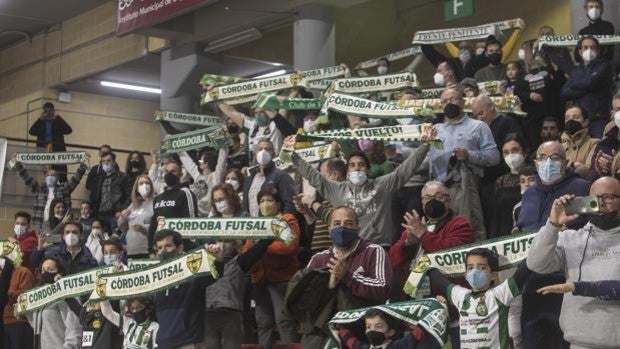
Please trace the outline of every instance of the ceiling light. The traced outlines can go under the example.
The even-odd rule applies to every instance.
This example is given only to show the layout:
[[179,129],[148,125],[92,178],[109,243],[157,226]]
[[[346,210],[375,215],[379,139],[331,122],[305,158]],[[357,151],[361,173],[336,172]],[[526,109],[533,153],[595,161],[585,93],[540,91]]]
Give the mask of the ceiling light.
[[253,77],[253,79],[258,79],[272,77],[284,74],[286,73],[286,70],[282,69],[280,70],[278,70],[267,73]]
[[138,91],[157,94],[161,94],[161,89],[135,85],[120,83],[105,81],[101,81],[100,83],[102,86],[111,87],[130,90]]

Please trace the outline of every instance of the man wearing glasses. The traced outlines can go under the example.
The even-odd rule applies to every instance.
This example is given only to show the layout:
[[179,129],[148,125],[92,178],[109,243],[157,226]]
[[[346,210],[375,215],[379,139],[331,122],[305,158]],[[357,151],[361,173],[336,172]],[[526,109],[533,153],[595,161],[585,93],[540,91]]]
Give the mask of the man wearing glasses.
[[[560,269],[570,283],[586,281],[590,282],[610,280],[618,280],[620,273],[620,186],[620,182],[612,177],[602,177],[594,182],[590,188],[589,195],[598,197],[600,212],[586,215],[588,222],[582,229],[564,229],[580,217],[576,214],[568,215],[565,211],[566,205],[574,199],[576,195],[562,195],[554,201],[547,222],[538,233],[531,246],[526,263],[530,269],[539,273],[548,273]],[[565,337],[572,347],[589,348],[608,348],[617,347],[620,342],[620,306],[617,301],[608,301],[596,298],[578,296],[568,292],[563,299],[560,322]]]
[[[549,141],[540,145],[536,153],[535,163],[538,175],[535,184],[526,190],[523,195],[522,206],[517,225],[521,231],[535,231],[546,225],[555,200],[565,195],[586,196],[590,189],[590,183],[578,177],[568,165],[565,150],[561,143],[554,141]],[[563,342],[563,336],[559,323],[560,312],[562,305],[562,299],[560,295],[546,296],[538,295],[535,291],[541,287],[565,282],[565,275],[559,268],[546,270],[544,275],[533,273],[524,286],[523,293],[523,303],[521,321],[523,344],[524,348],[546,347],[551,348],[559,348]],[[582,216],[567,223],[568,227],[572,229],[580,229],[587,222]],[[536,273],[540,270],[531,267]]]

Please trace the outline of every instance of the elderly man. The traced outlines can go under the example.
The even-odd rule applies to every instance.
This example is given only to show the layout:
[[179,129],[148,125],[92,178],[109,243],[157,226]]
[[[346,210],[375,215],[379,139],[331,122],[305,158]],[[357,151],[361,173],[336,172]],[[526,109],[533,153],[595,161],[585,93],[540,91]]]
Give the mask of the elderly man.
[[[551,141],[540,145],[537,151],[535,160],[538,176],[535,184],[523,193],[522,206],[516,226],[523,231],[534,231],[545,225],[550,213],[553,201],[564,195],[571,194],[579,196],[587,195],[590,188],[590,183],[577,177],[569,167],[565,150],[559,142]],[[527,282],[523,291],[523,303],[521,323],[524,347],[556,347],[562,343],[562,335],[558,321],[562,300],[561,296],[543,296],[536,294],[536,290],[540,287],[564,282],[564,275],[558,272],[559,268],[544,275],[534,273]],[[580,228],[586,222],[580,219],[569,222],[569,226],[574,229]]]
[[589,120],[587,112],[581,106],[574,106],[566,110],[565,115],[565,130],[561,136],[561,140],[566,151],[567,159],[569,162],[569,166],[573,168],[578,175],[583,178],[588,178],[589,174],[589,167],[595,154],[595,149],[600,141],[600,139],[590,137],[588,130]]
[[[617,257],[620,250],[620,181],[611,177],[602,177],[592,184],[589,194],[598,198],[600,211],[586,216],[589,221],[583,228],[562,230],[566,226],[575,221],[580,215],[566,213],[566,206],[576,197],[572,195],[563,195],[554,201],[547,222],[538,233],[531,246],[527,260],[528,267],[539,273],[546,273],[561,270],[570,282],[616,280],[620,274],[620,263]],[[620,341],[620,334],[617,330],[620,326],[620,305],[616,302],[604,301],[596,298],[582,297],[566,294],[563,301],[559,324],[564,332],[564,338],[575,348],[617,348]]]

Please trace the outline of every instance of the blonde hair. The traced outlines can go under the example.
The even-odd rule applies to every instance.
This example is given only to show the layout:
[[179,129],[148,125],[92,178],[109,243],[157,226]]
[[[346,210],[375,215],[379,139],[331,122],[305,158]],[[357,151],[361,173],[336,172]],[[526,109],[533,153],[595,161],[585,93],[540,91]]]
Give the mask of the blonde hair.
[[[154,195],[154,191],[153,184],[149,176],[144,174],[136,177],[131,194],[131,199],[132,205],[133,207],[137,207],[139,205],[147,199],[153,199]],[[147,179],[149,184],[151,187],[151,189],[149,193],[146,198],[142,197],[142,196],[138,191],[139,182],[141,178],[143,178]]]

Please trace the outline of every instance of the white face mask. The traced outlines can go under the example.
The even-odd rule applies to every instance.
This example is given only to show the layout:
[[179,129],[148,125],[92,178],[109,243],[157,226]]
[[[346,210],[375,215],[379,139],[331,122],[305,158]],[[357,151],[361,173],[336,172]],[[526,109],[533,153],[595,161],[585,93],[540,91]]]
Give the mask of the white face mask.
[[218,212],[222,214],[227,214],[228,212],[229,207],[227,201],[223,200],[225,201],[215,202],[215,207]]
[[466,63],[470,61],[472,56],[471,52],[469,50],[465,49],[461,49],[460,51],[459,49],[459,59],[462,63]]
[[96,237],[100,237],[102,234],[102,230],[99,228],[95,228],[91,229],[91,235]]
[[443,74],[439,73],[435,73],[433,77],[435,85],[440,86],[444,86],[445,84],[445,80]]
[[55,214],[54,217],[57,219],[62,220],[64,216],[64,215]]
[[519,59],[521,60],[525,60],[526,56],[525,50],[523,49],[519,49],[518,54]]
[[263,149],[257,153],[256,158],[258,164],[264,166],[268,164],[269,164],[272,159],[270,152],[269,152],[264,149]]
[[17,237],[18,237],[22,235],[27,232],[26,231],[27,227],[19,224],[16,224],[14,227],[14,231]]
[[225,183],[229,184],[233,187],[235,191],[238,190],[240,185],[238,180],[233,179],[228,179],[230,180],[226,180]]
[[510,169],[511,171],[515,171],[519,169],[523,164],[525,161],[525,157],[520,153],[515,153],[513,154],[509,154],[504,157],[504,159],[507,165]]
[[77,245],[79,241],[79,239],[77,235],[71,233],[64,236],[64,240],[65,244],[69,247],[73,247]]
[[378,66],[377,70],[378,74],[382,75],[387,74],[388,70],[388,67],[386,66]]
[[594,7],[589,9],[588,8],[587,14],[588,18],[593,21],[594,21],[600,18],[601,14],[601,13],[600,9]]
[[54,176],[46,176],[45,180],[47,187],[54,187],[57,181],[56,177]]
[[139,185],[138,190],[139,194],[144,198],[149,195],[149,194],[151,191],[151,186],[148,184],[144,183],[144,184]]
[[360,171],[352,171],[347,174],[348,179],[356,186],[360,186],[364,184],[367,180],[367,176],[366,172]]
[[616,127],[620,128],[620,111],[616,111],[618,112],[615,112],[614,117],[614,122],[616,126]]
[[597,58],[597,53],[594,51],[590,49],[586,49],[585,51],[582,51],[582,55],[581,53],[582,58],[586,64],[591,62],[592,61]]
[[303,128],[304,132],[308,133],[314,131],[314,120],[305,120],[304,123]]
[[476,51],[476,55],[481,55],[485,52],[485,48],[479,47],[481,48],[477,48]]

